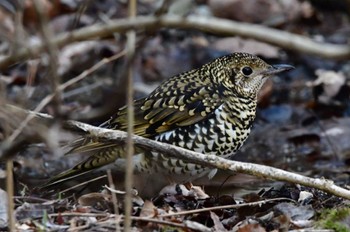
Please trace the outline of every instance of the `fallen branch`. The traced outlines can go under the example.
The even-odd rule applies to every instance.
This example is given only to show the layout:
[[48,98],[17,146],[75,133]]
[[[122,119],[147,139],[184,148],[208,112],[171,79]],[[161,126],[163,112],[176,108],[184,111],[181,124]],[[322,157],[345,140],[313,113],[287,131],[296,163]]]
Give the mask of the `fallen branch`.
[[[243,173],[265,178],[293,183],[319,189],[343,198],[350,199],[350,191],[336,185],[330,180],[306,177],[302,175],[271,167],[263,165],[230,160],[213,155],[206,155],[185,149],[172,145],[148,139],[140,136],[135,135],[133,136],[134,144],[137,145],[142,146],[172,157],[183,159],[192,163],[199,164],[208,167],[220,169],[232,174],[239,173]],[[125,142],[127,137],[127,133],[122,131],[106,129],[93,126],[83,123],[75,121],[68,121],[66,124],[73,128],[78,128],[100,139],[105,139],[117,142]]]
[[[263,165],[230,160],[213,155],[206,155],[185,149],[172,145],[148,139],[137,135],[132,136],[135,145],[144,147],[154,151],[158,151],[165,155],[185,160],[190,162],[208,167],[220,169],[225,171],[229,174],[242,173],[253,175],[259,177],[298,184],[314,188],[327,192],[339,197],[350,199],[350,191],[334,184],[332,180],[306,177],[302,175],[271,167]],[[125,143],[127,138],[127,132],[108,129],[93,126],[80,122],[70,120],[65,122],[63,126],[67,129],[75,131],[81,131],[89,134],[99,139],[104,140],[114,141],[117,143]],[[15,112],[25,112],[28,114],[35,115],[37,119],[54,120],[49,114],[37,113],[21,109],[10,105],[5,105],[6,109]]]
[[[53,46],[61,47],[76,41],[89,40],[99,38],[108,37],[115,33],[126,33],[129,29],[142,30],[154,30],[162,28],[166,28],[193,29],[218,35],[233,36],[239,36],[251,38],[264,42],[279,46],[286,49],[332,59],[346,59],[350,58],[350,46],[346,45],[340,45],[318,42],[307,37],[259,25],[247,23],[237,22],[229,20],[212,17],[190,16],[185,18],[176,16],[167,15],[162,17],[148,16],[140,16],[133,18],[127,18],[110,21],[108,24],[98,24],[75,30],[71,32],[61,34],[54,37],[51,42]],[[41,43],[37,45],[30,45],[24,48],[18,49],[16,53],[12,55],[4,57],[0,59],[0,70],[3,70],[12,64],[30,58],[38,57],[45,49],[45,44]]]

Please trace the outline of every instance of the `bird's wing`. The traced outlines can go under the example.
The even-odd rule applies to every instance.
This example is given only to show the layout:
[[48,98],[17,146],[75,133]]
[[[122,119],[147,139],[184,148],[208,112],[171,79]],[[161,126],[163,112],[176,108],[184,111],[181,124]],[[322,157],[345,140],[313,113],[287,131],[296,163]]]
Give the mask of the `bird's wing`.
[[[219,107],[223,102],[217,93],[214,93],[210,86],[198,86],[200,87],[189,89],[181,94],[177,93],[165,92],[163,93],[158,90],[155,95],[151,95],[147,98],[138,100],[134,103],[135,112],[134,123],[134,134],[151,138],[161,133],[166,132],[175,128],[187,126],[194,124],[206,118],[210,115],[214,113],[215,109]],[[127,127],[127,108],[125,107],[120,109],[116,116],[109,121],[109,128],[117,129],[126,131]]]
[[[163,83],[146,98],[134,101],[134,134],[151,138],[161,133],[166,132],[178,127],[189,126],[203,120],[213,113],[223,102],[222,93],[222,88],[212,83],[212,74],[208,68],[193,70],[176,76]],[[123,130],[127,130],[128,121],[127,118],[127,108],[125,107],[120,109],[114,117],[109,121],[108,128]]]

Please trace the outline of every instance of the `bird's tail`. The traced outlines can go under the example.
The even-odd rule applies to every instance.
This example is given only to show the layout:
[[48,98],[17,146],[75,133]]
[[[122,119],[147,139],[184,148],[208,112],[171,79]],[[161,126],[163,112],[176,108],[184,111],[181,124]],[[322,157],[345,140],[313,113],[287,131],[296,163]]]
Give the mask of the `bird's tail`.
[[40,188],[48,188],[59,185],[59,184],[75,178],[97,169],[109,164],[112,164],[115,160],[124,156],[125,152],[122,146],[112,143],[101,142],[91,141],[87,142],[83,139],[73,142],[72,148],[67,154],[78,153],[85,153],[87,152],[91,154],[88,158],[79,163],[72,168],[57,175],[52,178]]

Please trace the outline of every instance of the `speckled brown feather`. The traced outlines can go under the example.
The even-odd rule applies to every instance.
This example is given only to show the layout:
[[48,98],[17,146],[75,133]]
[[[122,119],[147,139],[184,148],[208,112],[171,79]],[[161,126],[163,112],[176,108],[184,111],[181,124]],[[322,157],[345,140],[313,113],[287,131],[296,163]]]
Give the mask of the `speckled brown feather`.
[[[208,75],[199,75],[199,70],[194,70],[174,77],[156,89],[149,97],[135,101],[134,105],[135,111],[135,122],[134,133],[141,136],[151,138],[158,134],[168,131],[179,126],[185,126],[193,124],[204,119],[218,107],[224,101],[220,98],[214,99],[210,96],[214,89],[208,78],[202,78]],[[109,122],[108,128],[123,130],[127,129],[126,112],[126,108],[122,107],[118,112]],[[192,81],[197,79],[197,83]]]
[[[278,70],[257,57],[246,53],[233,53],[233,54],[218,58],[198,69],[192,70],[173,77],[162,84],[147,97],[134,101],[135,117],[134,130],[135,134],[206,154],[215,154],[226,157],[239,149],[249,134],[252,123],[255,117],[257,94],[267,77],[276,73],[290,69],[290,66],[282,66]],[[67,171],[51,179],[48,185],[52,185],[64,180],[69,179],[118,160],[124,158],[124,148],[110,142],[99,141],[91,136],[87,136],[72,143],[72,152],[88,152],[92,154],[84,161]],[[137,171],[180,173],[196,175],[202,172],[205,168],[161,155],[136,149],[140,156],[136,161],[135,166]],[[127,111],[124,106],[107,122],[102,125],[110,129],[127,130]]]

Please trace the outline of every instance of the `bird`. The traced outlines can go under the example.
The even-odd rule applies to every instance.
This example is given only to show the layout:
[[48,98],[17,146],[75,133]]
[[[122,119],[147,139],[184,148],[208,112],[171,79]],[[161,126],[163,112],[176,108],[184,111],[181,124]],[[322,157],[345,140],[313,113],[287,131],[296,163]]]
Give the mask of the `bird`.
[[[146,97],[134,101],[134,123],[133,128],[134,134],[187,149],[204,154],[216,155],[227,159],[240,148],[248,137],[256,114],[258,92],[269,77],[294,68],[286,64],[270,65],[262,59],[254,55],[246,53],[232,53],[215,59],[211,62],[200,67],[174,76],[162,83]],[[85,135],[72,143],[70,153],[89,153],[88,157],[70,169],[55,176],[48,181],[44,186],[52,186],[106,166],[112,164],[116,167],[124,167],[126,152],[125,147],[109,141],[100,141],[92,135]],[[210,179],[217,171],[212,169],[154,152],[136,148],[133,162],[135,171],[143,173],[160,173],[182,175],[192,177],[199,177],[207,174]],[[117,110],[111,118],[99,126],[105,128],[126,131],[128,123],[127,118],[127,105]]]

